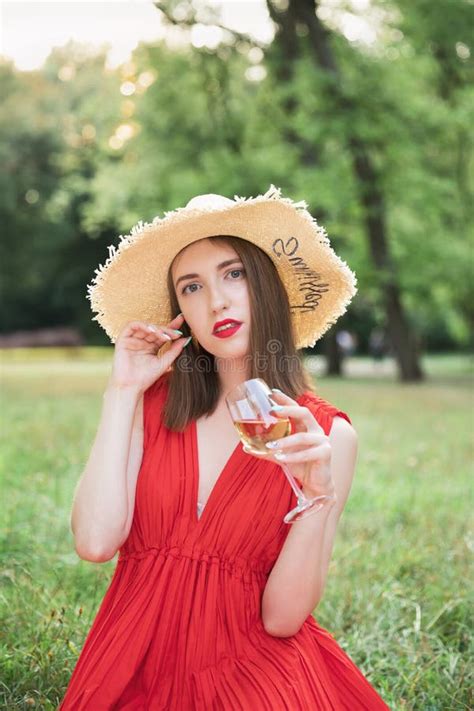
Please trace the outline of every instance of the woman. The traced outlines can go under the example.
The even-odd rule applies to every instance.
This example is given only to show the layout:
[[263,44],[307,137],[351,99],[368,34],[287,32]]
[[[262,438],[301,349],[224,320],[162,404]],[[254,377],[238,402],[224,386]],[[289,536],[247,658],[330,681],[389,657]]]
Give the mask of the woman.
[[[265,195],[232,201],[217,195],[197,196],[186,206],[149,225],[138,224],[98,274],[88,291],[98,320],[115,344],[114,360],[97,437],[75,494],[72,523],[77,553],[86,560],[105,561],[120,553],[114,575],[90,630],[59,710],[64,711],[239,711],[382,710],[388,707],[328,631],[319,626],[311,614],[322,597],[338,522],[352,485],[358,438],[348,415],[316,395],[296,349],[313,344],[341,315],[356,292],[354,275],[332,250],[325,234],[302,205],[293,203],[272,186]],[[252,377],[262,377],[273,389],[281,409],[274,414],[290,417],[293,433],[279,442],[288,466],[308,497],[327,495],[325,507],[290,526],[281,520],[296,498],[277,461],[246,453],[226,408],[225,396],[234,386]]]

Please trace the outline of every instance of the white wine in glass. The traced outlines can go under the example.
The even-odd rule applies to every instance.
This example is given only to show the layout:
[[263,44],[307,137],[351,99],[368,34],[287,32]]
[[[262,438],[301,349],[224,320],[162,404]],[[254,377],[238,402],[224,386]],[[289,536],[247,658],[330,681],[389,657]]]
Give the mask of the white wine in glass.
[[[268,441],[278,440],[291,434],[291,423],[289,418],[277,417],[270,412],[276,403],[271,399],[272,391],[264,380],[260,378],[256,378],[245,381],[234,388],[227,394],[226,401],[231,417],[243,444],[246,452],[261,457],[273,458],[279,450],[270,451],[265,445]],[[297,498],[297,506],[286,514],[283,520],[287,523],[292,523],[314,513],[322,508],[325,500],[332,497],[324,495],[309,499],[305,497],[288,468],[285,464],[276,460],[283,470]]]
[[269,454],[269,449],[265,446],[267,442],[273,441],[291,434],[291,424],[289,418],[282,417],[275,421],[267,423],[263,420],[252,419],[240,419],[234,420],[234,424],[247,451],[262,454]]

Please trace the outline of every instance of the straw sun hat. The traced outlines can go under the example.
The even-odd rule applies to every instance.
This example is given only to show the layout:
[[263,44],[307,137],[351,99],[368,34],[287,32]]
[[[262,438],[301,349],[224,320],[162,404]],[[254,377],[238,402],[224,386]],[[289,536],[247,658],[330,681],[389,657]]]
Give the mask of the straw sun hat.
[[87,295],[96,320],[114,343],[127,322],[135,320],[164,325],[177,315],[171,313],[167,288],[167,274],[174,257],[184,247],[202,238],[218,234],[232,235],[248,240],[263,250],[272,260],[288,294],[297,348],[313,346],[346,310],[356,292],[357,277],[332,249],[325,231],[309,213],[305,201],[296,202],[281,196],[281,190],[272,184],[266,194],[248,198],[235,196],[233,200],[217,194],[200,195],[191,199],[185,207],[164,213],[164,217],[155,217],[151,223],[138,222],[127,236],[121,236],[119,247],[109,246],[109,258],[95,270],[96,276],[87,287]]

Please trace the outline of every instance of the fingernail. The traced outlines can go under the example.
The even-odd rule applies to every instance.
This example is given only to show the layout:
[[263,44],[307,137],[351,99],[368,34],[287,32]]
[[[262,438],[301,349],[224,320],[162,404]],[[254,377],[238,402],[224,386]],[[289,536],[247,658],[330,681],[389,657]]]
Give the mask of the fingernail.
[[182,331],[177,329],[170,329],[177,334],[182,335],[184,335]]
[[155,326],[151,325],[148,325],[147,327],[147,331],[148,330],[152,331],[156,333],[158,332],[158,330]]
[[189,336],[184,343],[184,344],[183,348],[184,347],[191,341],[192,337],[193,336]]
[[285,406],[280,405],[273,405],[270,411],[279,411],[285,408],[283,407]]
[[279,442],[277,441],[270,441],[272,442],[267,442],[266,445],[267,448],[275,448],[279,446]]
[[183,313],[181,312],[174,318],[176,318],[183,315]]
[[283,393],[280,389],[276,388],[272,388],[271,390],[283,394]]
[[170,335],[166,333],[163,332],[162,334],[163,338],[164,338],[169,341],[173,340],[172,339]]
[[282,460],[286,459],[286,455],[280,452],[276,452],[274,456],[275,456],[276,459]]

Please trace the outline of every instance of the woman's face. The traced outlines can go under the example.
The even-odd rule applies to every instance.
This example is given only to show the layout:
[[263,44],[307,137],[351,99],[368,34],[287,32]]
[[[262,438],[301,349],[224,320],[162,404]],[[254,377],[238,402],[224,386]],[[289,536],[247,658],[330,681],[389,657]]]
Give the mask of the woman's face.
[[[210,353],[219,358],[242,358],[248,353],[250,329],[250,306],[247,279],[241,262],[236,251],[228,245],[211,243],[208,239],[202,239],[186,247],[174,260],[171,270],[172,278],[180,309],[187,323],[201,345]],[[235,331],[229,330],[226,338],[213,333],[215,324],[226,319],[233,319],[242,323]],[[221,264],[232,260],[230,264]]]

